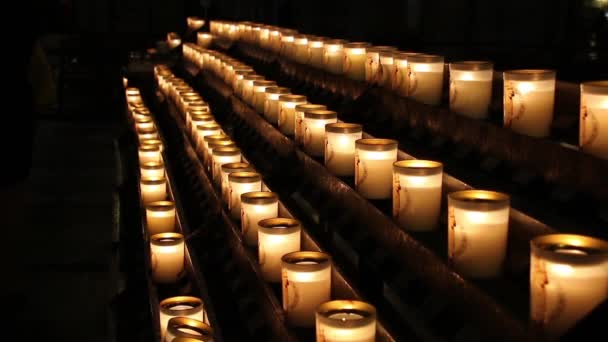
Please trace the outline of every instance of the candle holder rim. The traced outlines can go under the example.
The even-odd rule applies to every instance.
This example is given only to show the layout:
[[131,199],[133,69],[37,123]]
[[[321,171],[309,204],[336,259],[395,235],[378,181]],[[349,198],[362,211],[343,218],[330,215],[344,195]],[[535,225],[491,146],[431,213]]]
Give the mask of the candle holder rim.
[[290,94],[290,89],[285,87],[273,86],[265,89],[265,93],[270,94],[286,94],[284,95]]
[[368,151],[387,151],[398,148],[398,142],[392,139],[376,138],[364,138],[355,140],[355,145],[357,149],[360,149]]
[[204,137],[203,138],[204,141],[210,143],[217,141],[231,141],[230,137],[224,134],[211,134],[213,135],[208,135]]
[[397,161],[393,163],[393,167],[394,171],[401,174],[414,175],[432,175],[444,172],[443,171],[443,164],[437,161],[416,159],[411,159],[407,160],[403,160]]
[[145,146],[162,146],[162,141],[159,139],[146,139],[142,141],[141,140],[140,145]]
[[310,109],[312,110],[308,110],[304,111],[304,118],[309,119],[337,119],[338,115],[338,113],[334,111],[325,109]]
[[[159,303],[159,308],[162,313],[172,316],[176,317],[180,317],[186,315],[191,315],[197,312],[201,309],[204,309],[204,303],[200,298],[192,296],[173,296],[175,297],[170,297],[163,300]],[[187,309],[171,310],[171,307],[178,306],[181,305],[188,305],[193,307]],[[177,313],[179,313],[179,316],[173,316]]]
[[196,124],[196,130],[199,131],[199,130],[204,131],[214,130],[221,129],[221,126],[215,122],[211,123],[206,123]]
[[343,46],[343,45],[348,43],[348,41],[347,40],[339,39],[328,39],[330,40],[326,40],[324,44],[327,45],[336,45]]
[[176,246],[184,242],[184,235],[174,232],[165,232],[156,234],[150,236],[150,244],[157,246]]
[[449,63],[450,70],[465,71],[482,71],[493,70],[493,66],[494,66],[493,62],[489,61],[482,61],[471,60],[467,61],[458,61]]
[[295,110],[301,112],[305,112],[306,110],[321,109],[326,109],[326,106],[321,104],[316,104],[307,103],[303,104],[300,104],[296,105]]
[[145,162],[140,164],[140,168],[147,170],[152,170],[160,168],[161,168],[165,165],[162,162],[158,161],[151,161],[149,162]]
[[[569,234],[555,233],[553,234],[547,234],[538,236],[530,240],[530,247],[533,254],[550,261],[567,264],[575,264],[582,265],[593,264],[599,262],[608,262],[608,241],[593,237],[575,234]],[[574,254],[560,253],[555,250],[559,249],[569,248],[587,252],[584,254]]]
[[417,55],[421,54],[419,52],[401,51],[397,51],[399,52],[395,52],[393,55],[394,60],[401,61],[408,61],[411,56]]
[[331,123],[326,125],[325,128],[326,132],[335,133],[360,133],[364,130],[361,124],[341,122],[338,123]]
[[157,185],[166,184],[166,181],[164,177],[150,177],[152,178],[147,178],[141,179],[141,183],[144,185]]
[[512,70],[507,70],[503,72],[503,79],[506,80],[532,81],[549,80],[554,80],[556,76],[556,70],[552,69],[514,69]]
[[300,229],[301,225],[301,222],[295,219],[289,218],[275,217],[277,218],[269,218],[258,221],[258,225],[262,228],[268,230],[272,230],[273,234],[279,233],[284,234],[288,234]]
[[211,151],[213,156],[213,154],[214,150],[218,150],[218,156],[228,155],[229,156],[233,154],[222,154],[229,151],[219,150],[218,149],[226,147],[233,147],[238,148],[234,142],[230,140],[221,140],[219,141],[213,141],[207,142],[207,146]]
[[198,342],[205,341],[199,337],[188,337],[178,336],[180,337],[176,337],[171,341],[174,342]]
[[420,53],[420,54],[413,55],[409,57],[408,63],[444,63],[444,56],[429,54]]
[[160,153],[160,146],[155,144],[140,144],[139,148],[137,149],[141,152],[148,152],[159,151]]
[[152,122],[153,124],[153,120],[151,116],[137,116],[139,117],[135,117],[134,120],[137,123],[148,123]]
[[367,42],[351,42],[344,44],[344,50],[352,49],[356,49],[365,48],[365,49],[371,46],[371,44]]
[[[365,326],[376,321],[377,313],[376,308],[372,305],[366,302],[355,300],[333,300],[321,304],[317,308],[315,312],[318,320],[331,326],[338,326],[342,328],[356,328]],[[362,319],[348,320],[343,320],[331,318],[330,316],[338,313],[355,313],[362,316]]]
[[198,32],[197,35],[198,37],[209,38],[213,38],[213,35],[211,33],[207,32]]
[[[191,338],[198,339],[198,341],[211,341],[213,335],[213,331],[212,327],[201,321],[186,317],[173,317],[168,321],[167,332],[168,334],[170,332],[173,336],[178,337],[187,337]],[[184,332],[179,329],[184,328],[193,330],[200,334],[200,336]]]
[[608,80],[597,80],[593,81],[581,82],[581,92],[584,93],[595,94],[608,95]]
[[[331,266],[331,256],[327,253],[323,252],[311,251],[297,251],[282,255],[281,260],[283,265],[287,264],[292,270],[297,271],[310,272],[317,271],[323,269],[328,266]],[[299,264],[302,262],[311,262],[311,260],[315,264]]]
[[278,99],[279,101],[286,102],[298,102],[305,101],[307,100],[306,96],[302,95],[290,94],[286,94],[284,95],[280,95]]
[[161,201],[157,201],[151,202],[145,205],[145,206],[147,210],[156,211],[170,211],[174,209],[175,209],[175,203],[171,201],[163,200]]
[[256,181],[261,181],[262,178],[260,173],[249,171],[237,171],[239,172],[234,172],[229,174],[229,181],[240,183],[247,183],[253,181],[258,182]]
[[398,48],[394,46],[389,46],[386,45],[382,46],[372,46],[366,49],[366,53],[369,52],[373,52],[373,53],[377,52],[379,53],[383,51],[392,51],[397,52],[398,50]]
[[463,190],[451,192],[448,195],[448,199],[456,201],[462,203],[474,203],[477,205],[489,204],[487,205],[496,204],[510,204],[510,196],[505,193],[495,191],[487,190],[469,189],[471,190]]
[[241,202],[248,204],[270,204],[278,202],[278,196],[276,193],[268,191],[254,191],[241,194]]
[[382,58],[387,59],[385,58],[390,58],[394,60],[394,58],[397,53],[396,51],[390,50],[381,50],[383,51],[379,51],[379,58]]
[[200,114],[191,114],[190,117],[191,121],[198,123],[196,124],[203,123],[211,123],[215,121],[214,115],[202,113]]
[[212,155],[215,156],[233,156],[241,153],[241,151],[238,147],[234,146],[229,146],[223,145],[225,146],[219,146],[212,148]]
[[259,81],[254,81],[253,84],[254,87],[267,86],[267,87],[270,86],[278,84],[274,81],[268,80],[257,80]]
[[[242,162],[233,162],[235,163],[230,163],[222,164],[220,169],[224,172],[229,172],[232,170],[244,170],[243,172],[248,172],[246,171],[245,170],[250,170],[249,172],[253,171],[254,170],[252,166],[250,164]],[[239,172],[237,171],[232,171],[235,172]]]
[[139,95],[141,94],[139,88],[133,87],[127,87],[125,90],[126,94],[129,95]]

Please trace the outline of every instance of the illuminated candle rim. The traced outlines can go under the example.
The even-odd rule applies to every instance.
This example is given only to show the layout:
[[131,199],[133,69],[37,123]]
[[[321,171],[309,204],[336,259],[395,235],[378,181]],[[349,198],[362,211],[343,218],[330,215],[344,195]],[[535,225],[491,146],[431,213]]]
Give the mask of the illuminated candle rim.
[[203,341],[204,342],[204,341],[205,340],[198,336],[196,337],[184,337],[180,336],[173,339],[172,342],[199,342]]
[[278,202],[278,196],[276,193],[267,191],[252,191],[254,192],[249,192],[241,194],[241,202],[248,204],[272,204]]
[[220,146],[212,149],[212,155],[215,156],[233,156],[240,155],[241,151],[238,147],[232,146]]
[[[192,88],[184,81],[180,79],[178,80],[180,81],[175,81],[174,84],[174,88],[177,93],[184,92],[188,92],[192,91]],[[177,86],[176,84],[177,82]]]
[[312,104],[308,103],[306,104],[302,104],[296,105],[295,110],[299,112],[304,112],[311,110],[319,110],[326,109],[326,107],[325,105],[317,104]]
[[215,121],[214,117],[212,114],[206,113],[192,113],[194,114],[190,114],[192,122],[193,121],[199,121],[205,123],[207,123]]
[[365,138],[363,139],[359,139],[355,141],[355,145],[357,149],[368,151],[389,151],[398,147],[398,142],[392,139],[372,138]]
[[222,171],[227,173],[240,172],[250,172],[254,171],[253,167],[250,164],[242,162],[237,162],[233,163],[230,163],[222,164],[221,169]]
[[396,52],[391,50],[382,50],[384,51],[380,51],[379,55],[381,59],[387,59],[394,60],[394,58],[396,54]]
[[366,52],[379,53],[383,51],[392,51],[396,52],[398,49],[397,47],[393,46],[371,46],[366,49]]
[[339,123],[335,123],[327,124],[325,127],[326,132],[335,133],[342,133],[346,134],[355,133],[360,133],[364,130],[363,129],[362,125],[354,123],[346,123],[343,122]]
[[263,76],[255,74],[250,74],[252,75],[247,74],[249,75],[245,75],[243,78],[244,81],[252,81],[250,82],[261,80],[265,80],[265,78]]
[[491,211],[500,209],[510,205],[510,196],[507,194],[499,192],[487,190],[462,190],[449,193],[447,199],[457,202],[459,207],[465,207],[472,210],[479,211]]
[[597,81],[590,81],[581,83],[581,88],[582,92],[589,94],[591,94],[608,95],[608,80],[601,80]]
[[449,63],[450,70],[469,71],[478,71],[493,70],[493,63],[489,61],[461,61]]
[[[317,318],[321,322],[331,326],[337,326],[341,328],[357,328],[365,326],[376,321],[376,308],[372,305],[363,301],[353,300],[334,300],[321,304],[316,310]],[[359,319],[353,319],[347,320],[332,318],[333,315],[341,313],[356,314],[362,317]]]
[[[554,262],[566,264],[593,264],[599,262],[608,260],[608,242],[597,238],[574,234],[548,234],[533,238],[530,242],[531,249],[535,255]],[[561,253],[557,250],[570,249],[585,253]]]
[[395,61],[408,61],[410,57],[416,55],[421,54],[417,52],[397,52],[395,53],[394,53],[393,57]]
[[246,72],[253,73],[254,71],[254,69],[250,67],[246,66],[240,66],[236,67],[233,67],[233,72],[236,73]]
[[268,218],[258,222],[259,227],[259,231],[269,235],[285,235],[294,233],[301,230],[301,225],[300,221],[294,219],[288,218]]
[[212,38],[213,36],[213,35],[207,32],[198,32],[197,35],[198,37],[203,38]]
[[295,102],[299,102],[306,101],[307,100],[306,96],[302,95],[288,94],[284,94],[286,95],[280,95],[278,100],[282,102],[291,102],[291,103]]
[[140,90],[138,88],[134,87],[127,87],[125,91],[128,96],[140,95]]
[[[178,314],[181,316],[186,316],[194,314],[198,312],[203,306],[203,302],[200,298],[191,296],[177,296],[173,297],[167,298],[160,302],[159,307],[161,312],[167,315],[174,315]],[[190,308],[173,310],[172,308],[178,306],[190,306]]]
[[264,86],[268,87],[272,86],[276,86],[276,82],[268,80],[257,80],[259,81],[254,81],[253,84],[254,87],[259,87]]
[[256,172],[244,171],[240,171],[238,172],[234,172],[229,174],[229,181],[231,182],[242,183],[248,183],[260,181],[262,180],[262,178],[260,174]]
[[159,185],[167,183],[164,177],[152,177],[150,178],[141,179],[141,184],[146,185]]
[[408,62],[411,63],[444,63],[444,57],[439,55],[425,54],[416,54],[410,56]]
[[203,108],[208,107],[208,104],[204,101],[201,99],[183,99],[184,101],[188,107],[188,109],[191,108]]
[[[186,317],[173,317],[168,322],[167,331],[168,335],[169,333],[175,337],[185,337],[192,338],[198,341],[212,341],[213,335],[213,329],[208,325],[201,321]],[[183,331],[180,329],[186,329],[191,330],[196,332],[201,335],[192,334]]]
[[265,89],[265,93],[270,94],[274,94],[285,95],[290,94],[290,89],[285,87],[280,87],[272,86],[274,87],[269,87]]
[[184,243],[184,237],[182,234],[173,232],[165,232],[161,233],[155,234],[150,237],[150,244],[156,246],[161,246],[166,247],[173,246],[177,246]]
[[134,113],[139,115],[146,116],[150,116],[151,114],[150,110],[144,106],[144,107],[135,108],[134,111]]
[[146,170],[154,170],[159,169],[164,167],[164,166],[163,162],[157,161],[149,161],[151,162],[147,162],[141,163],[140,168]]
[[212,135],[208,135],[203,138],[205,142],[209,143],[209,144],[218,142],[223,141],[231,141],[230,137],[224,134],[214,134]]
[[157,212],[170,211],[175,209],[175,203],[171,201],[154,201],[156,202],[151,202],[145,205],[146,209],[152,211]]
[[308,43],[308,36],[304,35],[298,35],[294,37],[294,44],[299,45],[307,45]]
[[313,251],[297,251],[282,255],[281,260],[283,265],[289,265],[289,270],[300,272],[315,272],[324,269],[331,264],[331,257],[328,253]]
[[138,101],[130,101],[129,104],[132,107],[134,107],[134,111],[146,109],[148,109],[144,103],[140,100]]
[[138,128],[137,130],[137,134],[147,134],[158,133],[157,129],[154,127],[146,127],[142,128]]
[[334,111],[323,109],[311,109],[313,110],[308,110],[304,112],[304,117],[308,119],[337,119],[338,115],[338,113]]
[[519,69],[515,70],[509,70],[503,72],[503,76],[504,80],[532,81],[549,80],[555,79],[556,71],[551,69]]
[[344,46],[343,47],[346,53],[351,52],[358,52],[362,50],[361,54],[365,54],[367,48],[371,46],[371,44],[364,42],[349,42],[351,43],[344,44]]
[[138,150],[141,152],[153,152],[155,151],[160,152],[160,146],[158,145],[147,144],[143,144],[139,146]]
[[221,129],[221,128],[218,124],[214,122],[215,123],[207,123],[197,124],[196,126],[196,130],[199,131],[212,131]]
[[152,117],[146,116],[139,116],[135,118],[134,121],[139,124],[140,123],[153,123],[153,121]]
[[162,141],[159,139],[147,139],[140,142],[140,146],[158,146],[160,150],[161,147],[162,149]]
[[428,160],[412,159],[410,160],[403,160],[393,163],[393,168],[395,172],[401,174],[418,176],[431,175],[439,174],[443,172],[443,164],[440,162]]
[[229,140],[219,140],[221,141],[216,141],[208,142],[207,145],[209,149],[211,149],[212,154],[215,155],[219,156],[224,155],[229,155],[227,154],[221,154],[218,150],[218,153],[216,154],[212,152],[220,148],[229,147],[237,147],[235,143],[233,141]]

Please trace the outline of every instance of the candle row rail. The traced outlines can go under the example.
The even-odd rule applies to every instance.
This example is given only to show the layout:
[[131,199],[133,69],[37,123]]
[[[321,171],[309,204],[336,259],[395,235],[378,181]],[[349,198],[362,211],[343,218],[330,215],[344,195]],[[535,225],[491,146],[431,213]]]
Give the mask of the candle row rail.
[[[523,257],[524,253],[526,258],[529,258],[529,253],[527,249],[528,242],[530,241],[530,238],[539,234],[538,230],[539,224],[532,219],[516,211],[514,211],[515,216],[516,226],[522,225],[524,227],[517,227],[510,229],[515,230],[515,234],[511,233],[510,235],[521,235],[517,238],[523,238],[520,243],[521,253]],[[231,89],[221,89],[216,93],[224,95],[224,99],[229,98],[231,99],[226,101],[231,103],[225,104],[229,107],[231,106],[233,111],[237,113],[237,116],[240,115],[248,116],[249,115],[256,117],[255,112],[248,105],[241,102],[233,96],[231,94]],[[519,302],[522,302],[522,297],[524,298],[528,296],[522,296],[522,291],[518,291],[516,284],[510,284],[492,295],[499,298],[506,294],[508,299],[507,301],[502,303],[503,305],[507,304],[513,304],[508,302],[514,298],[512,297],[519,298]],[[510,263],[517,264],[520,266],[522,266],[520,270],[527,270],[528,268],[525,261],[522,264],[521,260],[517,260],[517,255],[510,257]],[[205,77],[205,84],[215,84],[215,88],[222,88],[221,81],[216,80],[214,83],[212,79]],[[487,291],[490,289],[496,291],[498,283],[494,283],[491,288],[487,287],[483,289]],[[511,279],[502,278],[500,280],[501,286],[504,283],[509,283]],[[253,102],[255,106],[256,102],[255,96],[252,98],[250,93],[249,96],[249,103]],[[284,132],[286,127],[281,127],[281,122],[279,118],[279,128]],[[254,86],[259,83],[264,81],[254,81]],[[248,114],[242,114],[248,111],[252,112],[254,113]],[[454,183],[452,178],[451,180],[449,176],[446,178]],[[510,286],[512,287],[505,292],[505,288],[509,288]],[[521,273],[517,278],[522,278]],[[298,179],[304,179],[301,177],[295,177]],[[265,135],[270,135],[267,131]],[[433,238],[437,238],[436,234]],[[309,112],[306,112],[306,116]],[[509,265],[510,267],[515,265]],[[547,231],[545,229],[545,234]],[[238,102],[238,104],[234,103]],[[306,166],[310,166],[308,164]],[[522,241],[525,243],[521,243]]]
[[[257,283],[261,284],[266,304],[270,306],[273,310],[267,310],[270,314],[274,310],[276,321],[285,321],[285,314],[273,296],[279,296],[285,291],[265,283],[272,277],[275,281],[281,279],[280,275],[274,279],[270,268],[270,264],[276,264],[276,260],[271,262],[270,257],[275,259],[281,255],[272,256],[277,252],[288,247],[283,244],[279,245],[274,242],[278,237],[264,239],[260,232],[260,250],[265,243],[274,243],[272,249],[266,251],[263,264],[257,256],[257,251],[243,245],[256,245],[256,241],[252,241],[251,234],[252,226],[247,227],[243,226],[247,233],[242,233],[235,218],[241,215],[234,215],[233,209],[236,205],[232,204],[230,208],[219,213],[227,222],[225,226],[232,239],[228,242],[234,249],[239,251],[241,257],[258,279]],[[218,174],[213,172],[213,167],[209,167],[210,154],[204,154],[205,148],[197,135],[211,124],[200,125],[193,122],[197,119],[194,113],[185,111],[176,101],[166,101],[167,122],[165,124],[172,127],[176,137],[183,140],[179,143],[184,145],[185,154],[190,158],[188,164],[197,165],[199,179],[199,183],[204,185],[207,194],[214,199],[215,205],[222,208],[223,194],[218,191],[218,184],[213,185],[210,178],[217,179]],[[331,297],[346,299],[348,301],[331,304],[346,307],[354,306],[352,310],[359,310],[367,305],[352,300],[360,300],[361,296],[341,273],[339,268],[333,263],[331,270]],[[241,219],[241,225],[254,220],[252,215],[260,215],[261,207],[250,211],[244,207],[250,205],[246,202],[247,197],[261,198],[264,194],[266,199],[271,199],[273,194],[267,186],[262,182],[262,192],[252,192],[243,194],[241,206],[243,214],[242,218],[249,217],[247,220]],[[313,340],[314,329],[293,327],[302,324],[292,321],[300,318],[294,312],[287,316],[290,323],[289,331],[281,331],[285,336],[276,340],[286,340],[294,337],[289,335],[292,331],[296,339],[303,340]],[[307,233],[304,222],[292,221],[303,229],[296,234],[300,235],[301,245],[296,249],[316,253],[322,252],[317,242]],[[277,224],[279,228],[294,217],[279,199],[277,214],[267,213],[270,217],[277,216],[281,218],[275,224],[273,219],[268,220],[269,225]],[[376,337],[378,341],[392,341],[396,340],[384,327],[381,318],[377,325],[377,332]],[[223,148],[215,146],[212,150],[214,156]],[[402,337],[413,336],[412,332],[401,334]],[[233,173],[228,177],[237,176],[240,172]],[[326,332],[326,337],[331,336],[331,332]],[[209,142],[212,135],[205,137]],[[239,300],[246,300],[241,294]],[[232,164],[223,164],[230,168]],[[335,306],[332,312],[338,312]],[[195,126],[199,131],[192,130]],[[235,186],[231,183],[231,189]]]
[[144,339],[164,342],[171,341],[177,337],[190,338],[194,341],[224,341],[216,318],[214,307],[208,294],[208,288],[190,241],[191,231],[184,217],[180,197],[175,186],[174,179],[170,166],[164,162],[167,158],[166,144],[154,117],[145,103],[138,88],[130,87],[126,89],[127,111],[127,122],[133,128],[126,132],[121,140],[121,146],[126,175],[125,183],[130,189],[121,201],[122,207],[121,212],[128,225],[124,230],[128,230],[130,235],[139,237],[139,243],[143,245],[138,248],[142,253],[143,265],[137,266],[146,272],[146,285],[149,302],[150,334]]

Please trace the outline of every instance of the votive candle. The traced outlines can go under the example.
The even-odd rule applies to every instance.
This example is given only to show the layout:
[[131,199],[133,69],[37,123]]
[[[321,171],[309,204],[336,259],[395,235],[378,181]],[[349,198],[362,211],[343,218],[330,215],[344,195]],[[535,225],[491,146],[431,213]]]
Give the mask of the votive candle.
[[186,317],[173,317],[168,320],[165,342],[174,342],[185,339],[190,342],[194,341],[213,342],[213,329],[207,324],[199,320]]
[[333,123],[325,126],[325,151],[324,153],[325,165],[332,174],[339,176],[353,176],[355,163],[355,142],[362,138],[362,127],[360,124],[348,123]]
[[391,198],[392,190],[392,182],[393,164],[397,159],[398,145],[397,141],[389,139],[360,139],[355,142],[355,186],[360,195],[369,199],[387,199]]
[[281,273],[282,257],[287,254],[300,250],[301,240],[301,225],[299,221],[288,218],[271,218],[258,221],[258,254],[261,273],[266,281],[277,283],[281,281]]
[[269,123],[274,124],[278,124],[279,108],[279,97],[282,95],[286,95],[290,94],[290,89],[283,87],[269,87],[265,89],[266,98],[264,106],[264,116]]
[[259,114],[264,114],[264,106],[266,98],[266,94],[265,90],[270,87],[277,87],[276,82],[272,81],[263,80],[259,81],[253,81],[253,98],[252,105]]
[[344,45],[344,56],[343,71],[346,76],[351,79],[361,81],[365,81],[365,72],[366,52],[366,48],[370,45],[366,43],[358,43],[349,43]]
[[303,147],[305,152],[312,156],[319,157],[323,157],[325,150],[325,128],[327,124],[337,123],[338,117],[337,112],[323,109],[315,109],[311,110],[307,110],[304,114],[304,122]]
[[241,162],[235,163],[229,163],[221,165],[221,188],[222,200],[227,206],[229,202],[229,174],[236,172],[251,172],[255,171],[251,165],[247,163]]
[[376,342],[376,311],[375,307],[365,302],[353,300],[336,300],[322,303],[316,310],[316,340],[328,342]]
[[276,193],[265,191],[254,191],[241,194],[241,226],[244,240],[247,245],[252,246],[257,246],[258,242],[258,237],[259,221],[269,218],[274,218],[278,216],[278,197]]
[[580,125],[579,144],[582,151],[596,156],[603,159],[608,159],[608,80],[602,81],[585,82],[581,84],[580,121]]
[[199,298],[191,296],[177,296],[167,298],[161,301],[159,305],[159,317],[161,329],[161,341],[164,341],[165,335],[167,330],[169,319],[176,317],[185,317],[205,322],[205,317],[204,306],[202,300]]
[[242,157],[240,149],[234,146],[223,146],[219,147],[213,148],[212,153],[212,177],[215,185],[219,188],[221,185],[221,167],[223,164],[240,162]]
[[228,175],[229,181],[229,206],[231,217],[236,220],[239,220],[241,215],[241,195],[248,192],[257,191],[261,191],[261,174],[254,172],[233,172]]
[[293,136],[295,131],[295,106],[306,103],[306,97],[302,95],[279,95],[279,105],[278,126],[280,131],[286,135]]
[[295,116],[294,139],[298,146],[303,146],[304,124],[304,115],[305,111],[319,109],[326,109],[325,105],[314,104],[310,104],[306,103],[307,104],[300,104],[295,107]]
[[492,93],[493,65],[491,62],[479,61],[467,61],[463,62],[450,63],[450,87],[449,91],[450,101],[450,110],[472,118],[481,119],[485,118],[487,115]]
[[140,175],[142,179],[157,178],[164,178],[165,172],[164,165],[162,161],[158,161],[154,162],[150,162],[140,163]]
[[152,276],[153,280],[158,283],[173,283],[177,282],[184,272],[184,265],[185,247],[183,235],[178,233],[161,233],[150,236],[150,245]]
[[142,196],[142,200],[144,204],[157,201],[165,200],[167,196],[167,186],[165,178],[150,178],[146,179],[140,179],[140,187]]
[[439,105],[441,101],[443,86],[444,60],[443,56],[420,54],[416,54],[408,57],[408,63],[409,72],[408,79],[408,96],[413,99],[420,102],[431,105]]
[[327,40],[324,45],[324,64],[325,70],[331,73],[336,74],[340,74],[343,72],[344,52],[344,45],[345,41],[341,40]]
[[150,236],[161,233],[172,232],[175,230],[176,212],[175,204],[170,201],[157,201],[146,204],[146,219],[147,231]]

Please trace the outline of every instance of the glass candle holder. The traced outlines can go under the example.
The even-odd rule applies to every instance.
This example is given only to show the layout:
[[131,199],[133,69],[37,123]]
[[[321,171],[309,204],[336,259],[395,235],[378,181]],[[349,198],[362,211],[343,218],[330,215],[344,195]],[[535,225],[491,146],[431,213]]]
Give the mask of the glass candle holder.
[[326,109],[325,105],[314,104],[310,104],[300,104],[295,107],[295,116],[294,139],[298,146],[303,146],[304,130],[304,113],[309,110]]
[[293,45],[295,38],[295,34],[291,33],[282,32],[281,37],[281,39],[280,56],[284,58],[290,58]]
[[197,44],[202,47],[204,48],[208,48],[211,44],[213,40],[213,35],[209,33],[203,32],[198,32],[197,35]]
[[379,73],[380,71],[380,52],[385,51],[391,51],[396,52],[397,49],[395,47],[387,46],[374,46],[366,49],[365,78],[368,83],[378,84],[380,77]]
[[274,124],[278,124],[279,106],[279,96],[286,95],[290,94],[290,89],[283,87],[269,87],[265,89],[266,97],[264,107],[264,116],[269,123]]
[[221,188],[222,200],[227,206],[229,202],[229,174],[236,172],[253,172],[255,171],[251,165],[247,163],[241,162],[236,163],[229,163],[221,165]]
[[354,80],[363,81],[365,80],[365,72],[366,52],[366,48],[370,45],[366,43],[358,43],[349,43],[344,45],[344,54],[343,73],[349,78]]
[[253,95],[253,82],[255,81],[259,81],[264,80],[264,76],[257,75],[253,74],[255,75],[246,75],[243,79],[242,84],[242,90],[241,99],[245,102],[250,105],[252,105]]
[[168,32],[166,38],[166,42],[170,49],[174,49],[181,45],[182,41],[180,35],[175,32]]
[[186,317],[173,317],[168,320],[165,341],[169,341],[174,342],[180,339],[189,339],[190,342],[194,341],[213,342],[213,329],[205,323],[199,320]]
[[387,89],[391,89],[393,81],[392,80],[395,73],[394,56],[396,52],[389,50],[383,50],[385,51],[380,51],[379,55],[378,84],[382,87]]
[[316,68],[322,69],[324,62],[324,43],[325,39],[320,37],[314,37],[308,39],[308,64],[309,64]]
[[579,143],[581,150],[585,152],[596,156],[603,159],[608,159],[608,81],[602,81],[586,82],[581,84],[580,120]]
[[161,301],[159,305],[159,311],[161,331],[161,341],[165,341],[165,335],[167,330],[169,319],[176,317],[185,317],[204,322],[205,320],[204,304],[200,298],[189,296],[178,296],[167,298]]
[[134,87],[127,87],[125,91],[126,99],[128,104],[129,103],[142,102],[141,94],[139,89]]
[[248,192],[261,191],[261,174],[254,172],[233,172],[228,175],[229,183],[229,201],[228,206],[230,210],[231,217],[236,220],[239,220],[241,215],[241,195]]
[[408,96],[413,99],[420,102],[431,105],[439,105],[441,101],[443,86],[444,58],[443,56],[420,54],[409,56],[408,61],[409,74],[408,77]]
[[355,186],[360,195],[369,199],[390,199],[392,192],[392,182],[393,164],[397,159],[398,145],[397,141],[389,139],[360,139],[355,142]]
[[266,281],[277,283],[281,281],[281,267],[282,263],[281,259],[284,255],[300,250],[301,240],[301,225],[299,221],[287,218],[271,218],[258,221],[258,254],[261,271],[263,276]]
[[324,49],[323,64],[326,71],[335,74],[340,74],[343,72],[344,52],[344,45],[345,41],[341,40],[329,40],[324,43]]
[[315,323],[315,312],[317,307],[321,304],[330,300],[331,292],[331,258],[328,254],[320,252],[304,251],[299,251],[287,254],[282,257],[282,295],[283,307],[287,316],[287,320],[290,325],[304,327],[312,327]]
[[175,203],[168,201],[157,201],[146,204],[146,219],[147,233],[151,236],[156,234],[175,231],[176,213]]
[[184,273],[185,244],[183,235],[178,233],[161,233],[150,236],[150,245],[152,276],[153,280],[158,283],[175,283],[181,278]]
[[551,234],[537,237],[531,240],[530,287],[530,309],[531,319],[535,327],[549,340],[556,340],[560,337],[597,306],[608,299],[608,242],[586,236],[566,234]]
[[153,139],[159,139],[158,131],[154,128],[149,128],[145,129],[139,129],[137,130],[138,138],[140,142],[144,140]]
[[365,302],[353,300],[335,300],[321,304],[316,311],[316,340],[330,342],[372,342],[376,341],[376,311],[375,307]]
[[234,146],[228,147],[221,147],[213,148],[212,153],[212,177],[215,185],[219,188],[221,184],[221,167],[223,164],[240,162],[242,157],[240,149]]
[[190,16],[188,17],[187,18],[187,24],[188,28],[194,31],[196,31],[203,27],[205,23],[205,20],[202,18],[194,16]]
[[278,197],[276,193],[265,191],[255,191],[253,192],[248,192],[241,195],[241,226],[244,240],[247,245],[252,246],[257,246],[258,242],[258,237],[259,221],[270,218],[276,218],[278,215]]
[[[160,139],[148,139],[146,140],[140,141],[140,142],[139,146],[144,147],[144,146],[158,148],[161,153],[164,149],[162,142]],[[162,156],[161,154],[160,161],[162,161]]]
[[139,146],[138,152],[140,164],[148,162],[157,162],[161,161],[161,153],[160,148],[159,146],[149,145],[141,145],[143,146]]
[[156,129],[153,119],[150,117],[142,117],[144,118],[139,118],[134,120],[135,122],[135,126],[136,130],[144,129],[148,129],[153,128],[151,129]]
[[255,75],[255,72],[252,70],[240,70],[234,72],[233,82],[232,84],[233,90],[236,95],[240,97],[240,96],[242,92],[242,85],[244,77],[250,75]]
[[198,125],[209,124],[215,123],[215,118],[210,114],[195,114],[197,115],[192,115],[188,117],[188,127],[190,131],[191,136],[194,137],[196,136],[196,128]]
[[528,70],[521,70],[505,71],[503,75],[504,81],[504,95],[503,99],[504,121],[504,126],[520,134],[536,137],[547,137],[550,133],[550,128],[553,117],[555,88],[555,71],[551,70]]
[[308,37],[304,35],[299,35],[294,38],[293,47],[293,59],[297,62],[301,64],[307,64],[309,56],[308,51]]
[[498,276],[501,272],[506,253],[509,219],[510,203],[509,196],[505,194],[491,191],[479,190],[464,190],[448,194],[448,261],[461,275],[473,278],[489,278]]
[[481,119],[485,118],[487,115],[492,93],[493,65],[491,62],[479,61],[466,61],[464,62],[450,63],[450,87],[449,91],[450,103],[450,110],[472,118]]
[[438,221],[441,206],[441,202],[443,171],[443,165],[439,162],[424,160],[404,160],[393,163],[393,217],[403,229],[411,231],[429,231],[434,229]]
[[338,117],[337,112],[323,109],[317,109],[315,110],[309,110],[304,113],[304,122],[303,147],[306,153],[312,156],[319,157],[323,157],[325,150],[325,131],[326,125],[330,124],[337,123]]
[[[207,141],[208,148],[206,154],[209,156],[204,160],[204,165],[213,178],[214,176],[214,172],[217,172],[214,168],[214,161],[213,152],[215,149],[227,147],[225,148],[237,148],[236,144],[230,140],[220,140],[218,141]],[[217,183],[213,182],[219,187],[219,182]],[[227,150],[223,152],[229,153]]]
[[143,203],[146,204],[152,202],[161,201],[166,199],[167,195],[167,186],[165,178],[150,178],[146,179],[140,179],[140,187],[142,198]]
[[325,126],[325,150],[324,154],[325,160],[325,165],[332,174],[339,176],[353,176],[355,163],[355,142],[362,138],[362,127],[360,124],[346,123],[333,123]]
[[277,87],[276,82],[272,81],[263,80],[261,81],[253,81],[253,98],[252,105],[259,114],[264,114],[264,106],[266,98],[266,94],[265,89],[271,87]]
[[151,117],[151,113],[148,108],[144,107],[137,107],[133,109],[132,113],[133,117],[135,120],[145,118],[149,118]]
[[295,131],[295,107],[298,105],[307,103],[306,97],[302,95],[279,95],[279,102],[278,127],[280,131],[286,135],[293,136]]
[[394,54],[393,62],[394,66],[394,74],[392,80],[392,88],[395,92],[405,98],[408,94],[409,84],[409,72],[408,61],[410,57],[419,53],[407,52],[400,52]]
[[226,146],[227,147],[232,146],[236,146],[229,136],[222,134],[218,134],[214,135],[208,135],[203,138],[203,140],[207,148],[205,149],[204,154],[205,163],[207,170],[211,171],[212,161],[212,152],[213,148],[218,147]]
[[164,178],[165,172],[164,165],[162,161],[155,161],[157,162],[152,162],[140,163],[140,176],[142,179],[159,178]]
[[196,132],[197,140],[196,144],[199,150],[203,153],[205,153],[205,150],[209,148],[204,140],[205,136],[218,135],[222,135],[223,133],[220,126],[214,122],[215,123],[199,124],[196,125]]

